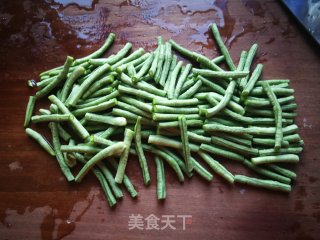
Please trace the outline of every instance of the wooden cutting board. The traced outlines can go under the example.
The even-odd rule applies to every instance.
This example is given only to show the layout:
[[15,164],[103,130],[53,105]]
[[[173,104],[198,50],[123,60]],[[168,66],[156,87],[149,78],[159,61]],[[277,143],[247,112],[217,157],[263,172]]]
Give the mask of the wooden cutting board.
[[[258,1],[254,0],[240,1],[146,1],[142,0],[124,1],[79,1],[81,6],[73,4],[68,5],[26,0],[22,1],[1,1],[0,8],[0,105],[1,112],[0,127],[0,239],[191,239],[320,239],[320,206],[319,151],[320,131],[319,121],[320,87],[320,68],[319,49],[277,1]],[[299,107],[296,121],[305,142],[305,149],[301,156],[301,161],[295,168],[299,176],[290,195],[243,186],[230,186],[217,176],[209,185],[197,176],[180,184],[170,169],[166,167],[167,191],[167,201],[161,202],[156,201],[155,167],[149,155],[152,182],[150,187],[144,188],[136,159],[129,158],[128,174],[139,192],[139,198],[133,201],[127,193],[113,210],[108,207],[100,187],[93,175],[88,176],[81,184],[70,184],[65,181],[54,159],[48,156],[24,134],[23,121],[28,95],[35,93],[26,86],[26,80],[37,77],[41,71],[63,64],[67,54],[76,57],[85,56],[101,46],[109,32],[115,32],[117,37],[115,44],[108,54],[114,53],[128,41],[133,43],[134,48],[143,47],[147,50],[153,50],[156,45],[156,36],[162,35],[166,40],[172,38],[186,47],[210,57],[218,56],[208,25],[213,22],[217,23],[234,60],[238,61],[241,50],[248,49],[255,42],[260,45],[255,63],[264,63],[264,79],[289,78]],[[148,229],[147,223],[150,215],[160,219],[159,224],[162,230]],[[142,230],[136,228],[129,231],[131,223],[140,214],[143,221]],[[233,173],[244,173],[243,169],[236,164],[225,162]],[[174,229],[165,226],[166,218],[170,218]],[[186,219],[183,231],[183,215]],[[38,128],[45,131],[46,125]],[[46,106],[45,101],[38,106]]]

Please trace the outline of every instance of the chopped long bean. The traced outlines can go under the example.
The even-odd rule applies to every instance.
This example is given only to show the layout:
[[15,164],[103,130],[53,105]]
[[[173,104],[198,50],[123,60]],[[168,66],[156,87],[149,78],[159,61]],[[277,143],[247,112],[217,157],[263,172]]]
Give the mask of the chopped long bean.
[[244,99],[249,95],[254,87],[262,72],[263,66],[262,64],[258,64],[252,74],[248,82],[244,88],[244,89],[241,94],[241,98]]
[[[273,127],[246,127],[248,128],[242,127],[234,127],[224,126],[217,124],[205,124],[203,127],[205,131],[211,132],[216,131],[226,132],[238,134],[244,134],[263,135],[274,135],[276,131],[277,130]],[[293,133],[297,130],[297,126],[293,124],[283,128],[283,133],[285,134],[289,134]]]
[[171,45],[168,41],[165,45],[166,46],[165,53],[165,60],[163,68],[161,73],[161,77],[160,78],[159,83],[161,86],[165,86],[166,80],[170,70],[170,66],[172,61],[172,56]]
[[135,83],[125,74],[123,72],[121,75],[121,79],[124,83],[133,87],[137,87],[139,89],[143,90],[152,94],[159,95],[157,96],[162,96],[162,97],[166,95],[166,92],[163,90],[159,89],[148,83],[142,81]]
[[186,119],[184,115],[182,115],[178,117],[181,139],[182,145],[182,149],[183,155],[188,172],[192,172],[193,168],[193,163],[191,157],[190,149],[189,145],[188,132],[187,123]]
[[178,59],[176,55],[175,54],[172,58],[172,60],[170,66],[169,72],[167,78],[165,82],[164,89],[167,93],[169,88],[171,76],[175,67],[176,67]]
[[276,129],[275,138],[275,144],[274,146],[275,150],[279,150],[281,147],[283,138],[282,123],[282,110],[280,105],[273,91],[268,83],[263,83],[262,86],[272,104],[274,113],[275,113],[275,125]]
[[[275,139],[259,138],[254,138],[253,137],[252,142],[255,144],[263,146],[273,147],[275,144]],[[283,140],[281,144],[281,146],[286,148],[287,147],[289,146],[289,142],[287,140]]]
[[184,180],[184,176],[179,165],[174,158],[165,152],[158,149],[154,147],[147,145],[144,144],[142,145],[144,149],[153,153],[157,155],[163,159],[170,165],[177,175],[180,182],[183,182]]
[[[265,99],[252,97],[248,97],[245,101],[244,104],[248,107],[264,107],[272,105],[270,104],[272,103],[268,100],[270,99]],[[291,104],[289,108],[284,107],[287,105],[284,105],[291,102],[295,100],[294,96],[289,96],[287,97],[279,98],[278,101],[283,111],[290,110],[294,110],[291,108],[295,108],[297,106]]]
[[99,153],[97,152],[101,151],[101,148],[96,147],[88,145],[77,145],[73,146],[67,145],[61,145],[60,150],[63,152],[71,152],[69,153],[76,152],[81,153],[94,154]]
[[31,121],[34,123],[45,122],[61,122],[68,121],[72,119],[72,115],[70,114],[51,114],[49,115],[36,115],[31,117]]
[[177,83],[174,90],[173,98],[175,98],[175,99],[179,97],[181,90],[192,67],[192,65],[191,64],[187,64],[185,68],[182,72],[178,79]]
[[274,163],[280,162],[291,163],[295,163],[299,161],[299,157],[297,155],[293,154],[286,154],[282,155],[270,156],[265,156],[255,157],[250,160],[255,164],[259,164]]
[[195,98],[191,98],[193,99],[175,99],[171,100],[165,99],[153,99],[153,104],[156,105],[160,105],[176,107],[186,107],[191,105],[195,105],[199,104],[199,100]]
[[154,77],[155,82],[158,83],[160,82],[161,75],[162,73],[163,65],[165,58],[165,54],[167,46],[168,45],[161,44],[160,47],[159,51],[159,55],[157,65],[156,71]]
[[193,162],[194,167],[194,171],[207,181],[209,182],[213,179],[213,175],[207,170],[202,166],[200,165],[198,161],[195,160],[197,159],[195,159],[191,157],[191,158]]
[[38,99],[43,97],[50,93],[54,88],[66,78],[68,73],[69,69],[73,63],[73,59],[74,60],[72,57],[68,56],[65,62],[64,66],[62,70],[56,78],[52,81],[45,87],[36,93],[35,97]]
[[202,85],[202,81],[200,80],[198,80],[195,84],[182,94],[179,97],[179,99],[189,99],[193,97],[195,93],[199,90]]
[[177,77],[179,73],[183,63],[184,62],[180,61],[178,63],[173,70],[170,76],[168,89],[168,98],[171,99],[174,97],[174,93],[177,79]]
[[269,163],[268,168],[284,176],[292,179],[296,179],[297,176],[293,171],[286,169],[274,164],[270,164]]
[[209,155],[202,151],[200,151],[198,152],[200,156],[213,170],[215,172],[225,179],[230,183],[232,184],[234,182],[234,178],[233,174],[228,171],[224,166],[217,161],[215,160]]
[[[64,158],[65,162],[70,168],[74,167],[77,163],[77,159],[75,153],[63,153]],[[69,146],[74,146],[75,144],[75,140],[73,139],[71,139],[71,135],[68,143]],[[59,129],[59,123],[58,125],[58,131],[60,137],[61,135]],[[61,149],[60,150],[61,152]]]
[[221,78],[235,78],[244,77],[248,75],[249,73],[249,71],[218,71],[206,70],[194,68],[193,67],[192,71],[194,74],[203,76],[204,77]]
[[94,167],[93,166],[92,170],[95,175],[99,181],[105,193],[109,206],[112,207],[115,205],[116,205],[116,200],[113,195],[107,181],[103,175],[103,174],[98,168]]
[[[125,173],[123,180],[123,182],[125,186],[130,194],[132,198],[136,198],[138,195],[138,194],[131,182],[127,175]],[[110,159],[109,161],[114,169],[115,170],[117,170],[118,166],[118,164],[114,159]]]
[[242,154],[248,156],[258,156],[259,154],[259,153],[258,149],[248,147],[240,145],[241,144],[234,143],[231,141],[224,139],[220,137],[212,136],[211,139],[212,143],[215,144],[216,144],[232,151],[234,151]]
[[97,165],[100,170],[103,174],[108,182],[116,198],[122,198],[123,196],[123,194],[120,188],[117,184],[114,179],[114,177],[111,172],[107,167],[106,165],[101,162],[98,162]]
[[170,113],[187,114],[194,114],[199,112],[199,109],[195,107],[196,108],[186,108],[188,107],[182,108],[169,107],[161,105],[155,105],[153,106],[153,110],[154,112],[165,113]]
[[79,109],[83,109],[84,108],[96,106],[103,103],[115,98],[117,98],[119,95],[119,91],[117,90],[115,91],[114,91],[109,94],[102,97],[96,98],[91,101],[81,104],[75,106],[75,108]]
[[25,130],[26,134],[32,138],[37,142],[38,142],[41,147],[51,155],[54,156],[56,155],[53,149],[46,139],[40,134],[32,129],[30,128],[26,128]]
[[89,121],[97,122],[102,123],[108,124],[114,126],[125,126],[127,125],[127,121],[126,118],[122,117],[120,117],[106,116],[89,113],[86,113],[85,115],[85,119]]
[[[257,51],[258,45],[254,43],[248,52],[248,53],[245,64],[243,70],[245,71],[249,71],[254,57]],[[240,80],[239,87],[242,89],[246,86],[249,76],[247,75]]]
[[129,154],[130,146],[135,134],[135,132],[127,128],[126,127],[125,133],[123,147],[124,145],[124,150],[120,158],[119,164],[115,178],[115,181],[120,184],[121,183],[122,183],[126,167]]
[[78,109],[72,112],[73,115],[77,117],[78,116],[82,116],[89,112],[91,113],[103,111],[107,110],[117,105],[117,101],[115,98],[99,104],[95,106],[83,107],[85,108]]
[[84,94],[83,95],[84,100],[90,96],[95,96],[94,93],[98,91],[103,87],[106,85],[114,82],[114,76],[112,75],[108,75],[106,76],[92,84]]
[[240,175],[235,175],[234,179],[236,183],[241,183],[259,187],[275,190],[287,192],[290,192],[291,190],[291,186],[287,184],[280,183],[276,181],[268,180],[263,180],[255,178],[251,178],[246,176]]
[[108,50],[114,41],[115,39],[115,35],[114,33],[110,33],[105,42],[98,50],[91,54],[87,56],[76,60],[73,65],[77,65],[81,63],[85,62],[93,58],[96,58],[100,56],[106,51]]
[[254,164],[250,161],[246,159],[243,163],[244,165],[245,166],[257,173],[261,175],[270,179],[278,181],[286,184],[290,184],[291,180],[291,179],[273,172],[267,169]]
[[165,178],[164,167],[162,159],[159,158],[161,157],[155,156],[156,169],[157,177],[157,196],[158,200],[164,200],[166,197],[166,187]]
[[151,119],[152,115],[151,114],[140,109],[127,103],[121,102],[119,101],[117,105],[118,105],[118,107],[124,110],[126,110],[133,113],[139,115],[137,116],[142,116],[142,117]]
[[145,185],[149,185],[151,180],[150,179],[150,175],[149,173],[147,161],[143,151],[141,140],[141,117],[138,117],[137,120],[134,130],[135,132],[134,140],[135,138],[135,147],[138,157],[140,165],[140,169],[141,167],[144,183]]
[[144,98],[149,100],[158,99],[165,99],[165,98],[155,95],[155,94],[144,91],[137,89],[135,89],[120,85],[118,88],[118,90],[120,93],[124,93],[137,96],[138,97]]
[[25,118],[24,122],[24,126],[25,128],[28,127],[32,116],[33,111],[35,106],[36,98],[35,96],[30,96],[28,102],[26,110]]
[[[167,113],[155,113],[152,115],[152,119],[155,121],[172,121],[177,119],[180,114],[171,113],[173,114]],[[199,114],[187,114],[185,115],[186,119],[191,120],[189,119],[199,120],[200,118]]]
[[89,75],[89,77],[81,84],[79,89],[77,93],[75,93],[68,103],[67,107],[68,106],[75,106],[84,93],[95,80],[110,69],[110,65],[106,63],[107,64],[105,64],[101,66]]
[[64,102],[65,102],[68,96],[70,90],[72,86],[79,77],[85,73],[85,68],[84,68],[80,66],[76,68],[67,79],[62,89],[61,96],[61,101]]
[[124,47],[120,50],[118,52],[116,55],[112,55],[107,58],[93,59],[89,59],[90,64],[100,66],[106,63],[107,63],[110,65],[111,65],[119,61],[123,58],[124,58],[127,53],[129,52],[132,47],[132,44],[130,43],[126,43]]
[[151,55],[147,58],[142,67],[138,73],[132,77],[132,81],[135,82],[140,81],[142,77],[146,73],[147,73],[152,63],[154,56],[153,54],[149,54]]
[[[89,135],[88,131],[84,128],[82,124],[78,121],[76,117],[72,117],[70,123],[78,134],[82,139],[85,139],[90,136]],[[69,110],[56,96],[52,95],[48,97],[50,101],[56,105],[62,113],[67,114],[71,114],[71,112]]]
[[[182,143],[178,141],[162,136],[158,135],[150,135],[148,139],[148,143],[149,143],[160,146],[168,147],[182,150]],[[189,146],[190,150],[195,152],[199,151],[199,146],[190,143]]]
[[[158,128],[161,129],[161,128],[165,129],[170,128],[174,128],[179,127],[179,122],[177,121],[172,121],[168,122],[161,122],[158,124]],[[191,120],[186,120],[186,123],[188,127],[201,127],[203,125],[203,121],[201,120],[197,120],[189,119]]]
[[128,104],[130,104],[144,111],[151,113],[152,111],[152,105],[135,99],[130,97],[125,96],[121,96],[120,99],[122,101]]
[[118,142],[106,148],[99,152],[90,159],[83,167],[78,174],[75,179],[76,182],[81,182],[83,178],[92,167],[100,161],[108,157],[120,155],[126,148],[125,143],[123,142]]
[[52,140],[53,146],[56,156],[56,158],[61,169],[63,173],[68,181],[73,181],[74,179],[74,177],[70,170],[70,168],[66,165],[64,157],[60,149],[61,146],[58,132],[57,123],[53,122],[50,122],[49,125],[52,135]]
[[231,151],[225,150],[211,144],[212,145],[205,144],[201,144],[200,147],[200,149],[205,151],[208,152],[224,157],[229,159],[241,162],[245,161],[245,158],[241,155],[237,153],[235,153]]

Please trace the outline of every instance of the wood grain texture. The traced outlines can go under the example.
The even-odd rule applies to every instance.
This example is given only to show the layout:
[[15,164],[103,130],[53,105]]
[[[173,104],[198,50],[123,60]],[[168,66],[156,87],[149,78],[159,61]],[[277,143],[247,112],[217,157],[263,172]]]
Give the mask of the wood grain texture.
[[[320,118],[319,114],[320,94],[320,68],[319,49],[277,1],[236,0],[227,2],[222,0],[216,1],[95,1],[88,6],[50,4],[43,1],[2,1],[0,8],[0,106],[1,114],[0,122],[0,239],[191,239],[320,239],[320,193],[319,162]],[[139,198],[133,201],[127,193],[114,210],[108,207],[97,181],[92,174],[80,184],[68,184],[63,177],[54,159],[50,157],[24,134],[23,126],[24,114],[28,96],[34,92],[26,87],[26,80],[34,78],[42,71],[63,64],[66,55],[77,57],[85,56],[100,46],[109,32],[116,32],[117,40],[109,53],[114,53],[127,41],[132,42],[135,49],[143,47],[151,51],[156,45],[156,36],[161,35],[166,39],[172,38],[187,47],[211,57],[218,55],[208,25],[212,22],[217,22],[233,58],[238,61],[241,50],[248,49],[255,41],[260,45],[255,63],[264,63],[264,78],[290,78],[299,107],[296,122],[299,126],[301,135],[305,141],[305,149],[296,168],[298,178],[289,195],[242,186],[230,186],[217,176],[209,185],[196,176],[182,184],[178,182],[173,172],[166,166],[167,190],[167,200],[162,203],[156,200],[155,166],[150,155],[152,183],[148,188],[144,187],[137,160],[130,157],[128,168],[128,174],[139,192]],[[192,223],[188,222],[185,232],[179,219],[176,224],[177,230],[128,230],[128,222],[130,214],[140,214],[145,217],[152,214],[160,218],[164,215],[192,215]],[[234,173],[244,172],[236,165],[225,162]],[[46,131],[43,124],[39,129]],[[45,102],[37,106],[46,106]]]

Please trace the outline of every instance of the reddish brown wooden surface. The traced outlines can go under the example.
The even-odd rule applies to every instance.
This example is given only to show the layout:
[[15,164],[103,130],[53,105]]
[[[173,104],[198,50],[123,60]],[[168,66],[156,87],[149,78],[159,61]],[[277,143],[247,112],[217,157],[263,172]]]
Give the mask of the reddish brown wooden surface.
[[[8,1],[0,2],[0,105],[1,111],[0,128],[0,239],[208,239],[320,239],[320,216],[319,139],[320,70],[319,49],[296,24],[282,6],[276,1],[172,1],[108,1],[96,1],[85,8],[75,5],[65,6],[38,1]],[[139,192],[139,200],[131,200],[127,193],[114,210],[109,208],[98,183],[92,175],[78,185],[66,183],[54,159],[49,156],[24,134],[23,125],[24,113],[28,95],[33,92],[26,87],[26,79],[35,78],[42,71],[62,64],[67,54],[76,57],[84,56],[98,48],[110,31],[117,33],[117,40],[110,52],[114,52],[129,40],[135,48],[142,47],[152,51],[156,44],[156,36],[161,35],[166,39],[172,38],[189,48],[211,57],[217,55],[208,26],[211,22],[217,22],[222,28],[221,32],[229,47],[232,57],[237,60],[241,50],[248,49],[253,42],[260,44],[256,62],[264,63],[264,78],[289,78],[299,105],[297,123],[305,143],[305,149],[296,168],[298,178],[293,187],[293,191],[289,195],[240,186],[230,187],[217,176],[210,185],[196,177],[180,185],[172,172],[167,169],[167,199],[163,204],[156,201],[155,168],[151,162],[152,185],[144,188],[136,160],[130,160],[128,173]],[[130,214],[140,214],[145,217],[154,213],[158,218],[165,214],[174,215],[192,215],[192,223],[187,224],[185,232],[181,228],[181,222],[176,223],[177,230],[128,230],[128,222]],[[231,164],[230,169],[235,173],[244,171]]]

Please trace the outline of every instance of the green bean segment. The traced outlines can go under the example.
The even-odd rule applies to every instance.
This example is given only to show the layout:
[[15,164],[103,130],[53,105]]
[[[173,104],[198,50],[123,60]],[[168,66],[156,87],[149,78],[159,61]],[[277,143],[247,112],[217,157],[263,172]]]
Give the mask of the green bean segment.
[[141,139],[141,117],[138,117],[137,120],[134,130],[135,132],[135,138],[134,136],[135,142],[135,147],[138,157],[140,165],[140,169],[141,167],[144,183],[145,185],[149,185],[151,180],[150,177],[147,162],[146,158],[143,151]]
[[281,148],[283,136],[282,123],[282,110],[278,100],[274,93],[269,84],[265,82],[265,83],[262,84],[262,86],[267,95],[269,99],[272,104],[275,116],[275,125],[276,129],[275,138],[275,144],[274,146],[275,150],[279,150]]
[[228,65],[231,70],[235,70],[236,68],[228,51],[226,47],[223,42],[216,24],[212,24],[211,27],[211,29],[220,49],[220,50],[224,57]]
[[258,187],[266,188],[268,189],[286,192],[290,192],[291,190],[291,189],[290,185],[277,182],[278,181],[267,180],[263,180],[255,178],[252,178],[241,175],[235,175],[235,177],[234,179],[236,183],[241,183]]
[[[248,52],[245,64],[243,70],[247,71],[250,70],[251,65],[255,55],[257,51],[258,45],[254,43]],[[247,83],[249,76],[246,76],[241,79],[239,83],[241,89],[244,89]]]
[[121,142],[117,143],[116,143],[106,148],[99,152],[86,163],[83,167],[78,174],[75,179],[76,182],[81,182],[83,178],[92,167],[100,161],[108,157],[120,155],[126,148],[125,143]]
[[37,142],[38,142],[40,146],[52,156],[55,156],[55,153],[51,146],[48,142],[42,135],[30,128],[26,128],[25,130],[26,134],[32,138]]
[[188,131],[186,119],[184,115],[182,115],[178,117],[181,139],[182,145],[182,149],[183,155],[187,169],[189,173],[192,172],[193,168],[193,163],[191,157],[190,149],[189,144]]
[[120,117],[106,116],[89,113],[86,113],[85,115],[85,119],[89,121],[97,122],[102,123],[108,124],[114,126],[125,126],[127,125],[127,121],[126,118],[122,117]]
[[[163,136],[157,135],[150,135],[148,139],[148,143],[149,143],[160,146],[168,147],[178,149],[182,149],[182,143],[176,140],[171,139]],[[189,144],[189,146],[190,150],[195,152],[199,151],[199,146],[198,146],[194,144]]]
[[51,122],[49,123],[49,127],[51,130],[52,136],[52,140],[53,146],[57,160],[61,170],[65,176],[68,181],[73,181],[74,179],[74,177],[70,170],[70,169],[65,162],[64,156],[63,155],[60,149],[60,145],[61,146],[59,137],[58,132],[57,123],[53,122]]
[[249,73],[249,71],[218,71],[206,70],[194,68],[193,67],[192,71],[194,74],[203,76],[204,77],[221,78],[235,78],[244,77],[248,75]]
[[274,163],[280,162],[291,163],[295,163],[299,161],[299,157],[297,155],[293,154],[286,154],[282,155],[270,156],[265,156],[255,157],[250,160],[255,164],[259,164]]
[[72,57],[68,56],[66,60],[62,70],[54,80],[53,80],[46,86],[35,94],[36,98],[41,98],[45,96],[51,92],[54,88],[58,86],[58,84],[62,82],[67,76],[69,69],[70,68],[72,64],[74,59]]
[[[123,182],[125,186],[130,194],[132,198],[136,198],[138,195],[138,194],[131,182],[128,176],[125,173],[123,180]],[[110,159],[109,161],[112,166],[115,170],[118,168],[118,164],[114,159]]]
[[83,95],[85,92],[94,81],[103,74],[110,70],[110,65],[106,63],[107,64],[105,64],[101,66],[89,75],[89,77],[81,84],[79,89],[77,93],[71,98],[67,106],[75,106],[79,100]]
[[286,184],[290,184],[291,183],[291,179],[283,176],[267,169],[254,164],[249,160],[246,159],[243,163],[243,165],[247,167],[253,171],[261,175],[270,179],[278,181]]
[[80,66],[76,68],[67,79],[62,89],[61,96],[61,101],[64,102],[66,101],[67,97],[69,92],[72,87],[72,86],[79,77],[85,73],[85,68],[84,68]]
[[72,115],[70,114],[51,114],[49,115],[38,115],[32,116],[31,120],[33,123],[46,122],[61,122],[68,121],[72,119]]
[[169,99],[173,99],[174,97],[175,86],[176,86],[177,77],[181,69],[183,62],[181,61],[180,60],[173,70],[170,76],[168,90],[168,94],[167,94]]
[[174,91],[173,98],[177,99],[180,95],[180,93],[184,83],[185,83],[187,76],[189,73],[192,67],[192,65],[191,64],[187,64],[185,68],[179,77],[176,85]]
[[26,110],[24,125],[25,128],[28,127],[29,124],[31,119],[34,108],[35,107],[36,97],[32,96],[30,96],[29,99]]
[[157,177],[157,196],[158,200],[164,200],[166,197],[166,185],[165,180],[164,165],[162,160],[159,156],[155,156],[156,169]]
[[129,154],[130,147],[135,134],[135,132],[127,128],[126,128],[123,146],[124,148],[124,150],[120,158],[119,164],[115,178],[115,180],[118,184],[122,183],[123,180],[126,167]]
[[83,58],[77,59],[74,63],[73,65],[77,65],[84,62],[88,61],[89,59],[96,58],[100,56],[106,51],[109,49],[115,39],[115,35],[114,33],[110,33],[102,47],[98,49],[98,50],[91,54]]
[[254,71],[253,72],[249,80],[241,94],[241,99],[245,99],[251,92],[260,76],[262,72],[263,66],[262,64],[258,64]]
[[215,160],[207,154],[205,152],[199,151],[199,154],[200,156],[213,170],[215,172],[225,179],[230,183],[232,184],[234,181],[234,176],[221,164],[217,161]]

